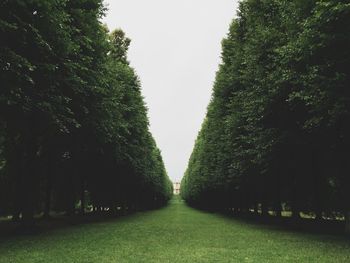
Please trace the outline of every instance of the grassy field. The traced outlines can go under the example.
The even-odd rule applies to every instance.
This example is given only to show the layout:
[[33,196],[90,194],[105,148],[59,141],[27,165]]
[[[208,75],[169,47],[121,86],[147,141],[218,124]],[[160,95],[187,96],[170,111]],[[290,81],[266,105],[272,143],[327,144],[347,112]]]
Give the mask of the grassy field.
[[219,215],[198,211],[188,207],[180,199],[173,199],[169,206],[159,210],[140,213],[104,222],[85,224],[51,230],[37,235],[9,237],[0,239],[0,263],[23,262],[27,263],[36,262],[85,262],[96,262],[100,263],[109,262],[219,262],[350,262],[350,240],[344,237],[328,235],[299,233],[286,230],[277,227],[258,225]]

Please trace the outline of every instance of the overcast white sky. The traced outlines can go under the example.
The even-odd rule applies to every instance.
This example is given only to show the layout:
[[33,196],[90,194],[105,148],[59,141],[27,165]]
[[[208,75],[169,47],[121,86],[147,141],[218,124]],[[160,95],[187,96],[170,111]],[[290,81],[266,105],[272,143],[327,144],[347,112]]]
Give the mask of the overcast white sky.
[[132,40],[129,52],[129,60],[140,78],[142,85],[142,91],[149,109],[150,125],[151,131],[162,153],[168,174],[173,181],[180,181],[183,175],[193,148],[195,139],[205,116],[207,106],[210,100],[211,92],[217,69],[220,62],[221,41],[226,35],[231,21],[235,15],[238,0],[104,0],[109,9],[104,21],[111,30],[121,27]]

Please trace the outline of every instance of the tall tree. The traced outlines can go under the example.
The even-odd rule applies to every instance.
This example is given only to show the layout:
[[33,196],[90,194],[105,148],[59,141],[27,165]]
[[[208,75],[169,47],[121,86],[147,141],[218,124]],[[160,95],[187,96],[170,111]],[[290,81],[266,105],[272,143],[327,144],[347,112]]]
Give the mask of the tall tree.
[[256,213],[267,215],[269,210],[274,210],[277,215],[281,215],[282,207],[291,210],[295,218],[299,217],[301,211],[314,213],[318,219],[322,219],[323,215],[342,212],[347,216],[348,206],[340,200],[347,200],[346,194],[349,188],[348,178],[344,175],[349,169],[348,164],[349,104],[349,94],[345,88],[349,80],[349,52],[346,47],[349,43],[349,6],[348,2],[330,1],[273,1],[246,0],[241,2],[237,18],[232,23],[227,37],[222,44],[222,63],[217,74],[206,118],[197,139],[183,182],[183,197],[191,204],[206,208],[232,209],[238,212],[254,209]]

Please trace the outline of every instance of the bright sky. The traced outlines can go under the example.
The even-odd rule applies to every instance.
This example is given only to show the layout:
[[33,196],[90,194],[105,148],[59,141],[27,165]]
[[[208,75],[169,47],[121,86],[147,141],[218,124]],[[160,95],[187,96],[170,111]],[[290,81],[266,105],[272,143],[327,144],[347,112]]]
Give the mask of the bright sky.
[[110,29],[121,28],[132,41],[128,56],[142,83],[142,92],[149,110],[150,125],[151,131],[161,151],[168,174],[173,181],[180,181],[185,171],[196,137],[206,113],[206,108],[210,100],[211,92],[217,69],[220,62],[221,40],[226,36],[231,21],[235,15],[238,0],[113,0],[104,0],[109,9],[104,20]]

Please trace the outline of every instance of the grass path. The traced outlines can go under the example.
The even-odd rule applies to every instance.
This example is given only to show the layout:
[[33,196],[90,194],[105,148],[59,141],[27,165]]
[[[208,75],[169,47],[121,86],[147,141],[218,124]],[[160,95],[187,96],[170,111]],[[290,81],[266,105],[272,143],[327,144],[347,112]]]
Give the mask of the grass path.
[[39,235],[16,237],[0,240],[0,263],[23,262],[27,263],[48,262],[58,263],[81,262],[85,263],[126,262],[221,262],[350,262],[350,240],[345,238],[325,235],[306,234],[287,231],[276,228],[250,224],[220,215],[207,213],[189,208],[180,199],[173,199],[170,205],[160,210],[140,213],[106,222],[100,223],[85,224],[67,228],[53,230]]

